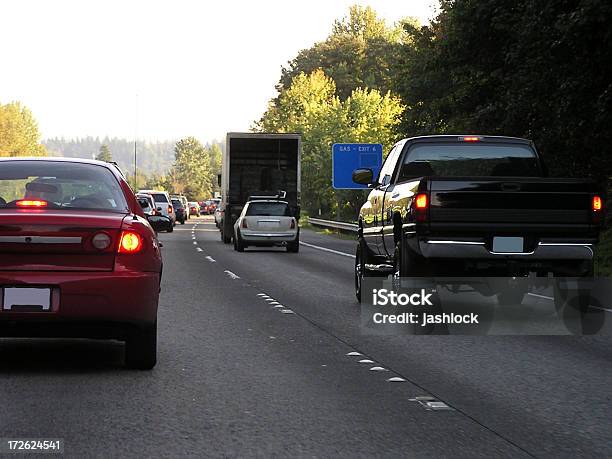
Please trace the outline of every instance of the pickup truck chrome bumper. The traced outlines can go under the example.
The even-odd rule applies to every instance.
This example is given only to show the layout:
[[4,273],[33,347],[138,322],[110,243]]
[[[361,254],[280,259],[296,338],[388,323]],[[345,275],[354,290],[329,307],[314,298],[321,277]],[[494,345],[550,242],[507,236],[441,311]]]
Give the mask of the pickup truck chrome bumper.
[[454,258],[477,259],[520,259],[549,260],[553,259],[566,260],[592,260],[594,255],[591,243],[544,243],[540,242],[536,248],[532,252],[510,253],[501,253],[493,252],[487,249],[484,242],[452,240],[420,240],[419,247],[422,255],[426,258]]

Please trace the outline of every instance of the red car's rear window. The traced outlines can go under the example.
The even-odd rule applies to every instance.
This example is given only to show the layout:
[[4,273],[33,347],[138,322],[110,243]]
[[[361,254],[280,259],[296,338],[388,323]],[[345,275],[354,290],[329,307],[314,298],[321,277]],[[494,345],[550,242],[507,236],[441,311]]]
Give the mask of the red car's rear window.
[[14,161],[0,161],[0,209],[22,207],[23,202],[34,201],[46,203],[44,207],[50,209],[63,209],[67,210],[80,209],[99,210],[124,213],[129,211],[128,205],[120,185],[113,173],[102,165],[60,161],[32,160],[16,160]]

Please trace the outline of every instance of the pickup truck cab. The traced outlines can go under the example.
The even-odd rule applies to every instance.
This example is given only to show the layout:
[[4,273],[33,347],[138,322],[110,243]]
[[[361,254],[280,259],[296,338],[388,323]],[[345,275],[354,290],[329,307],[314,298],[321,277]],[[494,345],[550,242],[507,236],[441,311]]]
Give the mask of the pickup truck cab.
[[[594,246],[597,242],[603,218],[602,197],[594,180],[549,178],[541,157],[531,141],[513,137],[483,136],[439,135],[408,138],[396,143],[388,155],[377,178],[370,169],[358,169],[353,172],[354,182],[369,185],[371,191],[360,211],[355,271],[356,298],[361,298],[361,282],[364,276],[374,276],[390,272],[399,277],[505,277],[526,276],[531,273],[541,276],[590,276],[593,271]],[[502,296],[498,295],[500,302],[520,302],[525,292],[509,288]]]

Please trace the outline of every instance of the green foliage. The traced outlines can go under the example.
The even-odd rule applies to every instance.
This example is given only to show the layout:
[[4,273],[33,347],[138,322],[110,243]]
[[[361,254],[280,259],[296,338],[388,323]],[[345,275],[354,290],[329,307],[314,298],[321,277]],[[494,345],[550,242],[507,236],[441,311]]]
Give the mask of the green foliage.
[[102,161],[108,162],[112,162],[112,155],[110,150],[108,146],[104,144],[100,148],[99,154],[98,155],[96,159]]
[[188,137],[177,141],[175,148],[175,162],[171,170],[168,178],[170,191],[184,194],[191,199],[200,200],[210,197],[212,193],[212,176],[211,163],[209,152],[198,140],[193,137]]
[[[83,137],[74,139],[56,138],[46,139],[44,143],[49,151],[58,156],[85,158],[91,159],[97,156],[102,145],[106,145],[112,153],[113,160],[117,162],[126,175],[133,175],[134,165],[134,140],[130,139],[114,138]],[[136,146],[137,150],[137,171],[147,174],[166,174],[172,166],[174,159],[174,150],[175,140],[150,142],[146,141],[138,141]]]
[[335,95],[335,82],[319,69],[309,74],[300,74],[294,78],[291,86],[281,93],[278,103],[272,102],[268,110],[256,127],[259,131],[278,132],[301,132],[303,149],[302,160],[302,205],[311,215],[317,215],[320,209],[322,214],[329,215],[336,212],[340,202],[340,208],[352,219],[363,198],[363,192],[334,192],[331,186],[331,148],[333,143],[354,142],[375,142],[390,146],[395,139],[394,128],[399,122],[403,107],[398,99],[389,93],[383,95],[377,90],[355,89],[345,101]]
[[[375,88],[386,94],[392,87],[392,64],[400,51],[401,45],[408,36],[400,26],[388,27],[383,20],[378,18],[374,10],[369,7],[355,5],[350,8],[348,16],[334,24],[332,33],[325,41],[317,43],[308,49],[300,51],[296,57],[290,61],[288,67],[283,68],[281,78],[277,86],[279,93],[290,87],[295,77],[302,73],[309,74],[318,69],[322,69],[326,75],[332,78],[336,85],[336,94],[342,99],[346,99],[354,89],[361,87]],[[416,19],[405,19],[409,23],[416,23]]]
[[609,152],[610,127],[612,123],[612,29],[608,26],[612,19],[612,5],[604,0],[587,0],[580,2],[552,0],[520,0],[509,4],[492,0],[466,1],[458,2],[443,0],[438,18],[429,26],[420,29],[406,24],[405,31],[411,38],[403,46],[395,69],[394,88],[408,107],[402,126],[409,135],[440,133],[477,133],[519,136],[533,139],[544,155],[553,175],[580,176],[591,174],[600,177],[611,171],[611,158]]
[[30,110],[22,105],[18,102],[13,102],[8,104],[0,105],[0,156],[6,157],[21,156],[42,156],[46,155],[46,149],[40,142],[40,135],[37,124]]

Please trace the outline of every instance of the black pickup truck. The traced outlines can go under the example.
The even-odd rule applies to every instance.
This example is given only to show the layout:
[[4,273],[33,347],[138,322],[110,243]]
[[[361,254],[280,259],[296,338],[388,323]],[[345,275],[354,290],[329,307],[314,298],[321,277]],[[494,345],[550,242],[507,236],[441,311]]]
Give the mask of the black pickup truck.
[[[397,143],[388,155],[377,178],[370,169],[358,169],[353,172],[353,180],[372,189],[360,212],[355,271],[356,294],[360,300],[363,277],[392,272],[399,277],[517,277],[530,275],[579,277],[592,275],[594,252],[603,220],[602,196],[595,181],[550,177],[532,141],[513,137],[438,135],[405,139]],[[499,302],[521,301],[525,292],[509,288]]]

